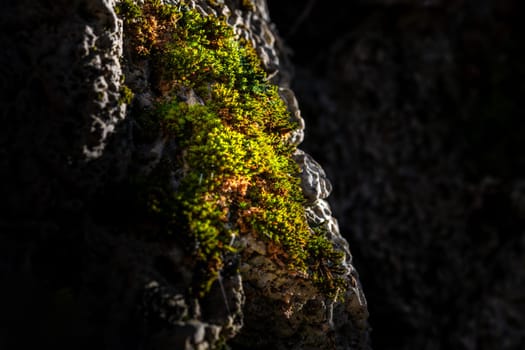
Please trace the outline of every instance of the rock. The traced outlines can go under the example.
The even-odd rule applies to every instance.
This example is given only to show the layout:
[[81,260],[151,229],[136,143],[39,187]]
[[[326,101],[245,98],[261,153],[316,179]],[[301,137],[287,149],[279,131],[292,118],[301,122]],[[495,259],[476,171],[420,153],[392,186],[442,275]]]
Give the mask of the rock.
[[[288,266],[274,241],[262,240],[263,232],[233,233],[228,252],[221,255],[220,262],[198,260],[196,250],[203,242],[183,232],[185,223],[175,218],[173,212],[159,214],[157,198],[173,203],[186,169],[183,152],[177,153],[181,141],[170,136],[169,130],[147,129],[137,116],[151,111],[171,86],[161,84],[163,76],[156,76],[148,57],[130,55],[129,38],[123,37],[123,19],[115,11],[115,0],[23,1],[6,3],[0,15],[0,44],[8,49],[0,54],[1,91],[4,101],[2,112],[0,187],[5,196],[0,213],[0,282],[3,287],[0,306],[9,324],[0,334],[1,349],[41,347],[61,348],[162,349],[216,349],[224,343],[233,348],[322,349],[368,349],[367,307],[349,249],[325,199],[332,189],[321,166],[301,150],[294,157],[300,167],[303,193],[308,200],[305,210],[310,226],[324,225],[322,233],[342,256],[341,266],[328,266],[332,261],[322,262],[328,278],[340,277],[346,287],[337,289],[339,298],[330,297],[306,274]],[[270,20],[266,1],[216,1],[192,0],[185,3],[205,16],[222,16],[232,26],[239,39],[252,43],[270,81],[279,85],[279,92],[297,128],[282,137],[295,146],[304,140],[304,124],[294,92],[288,86],[290,74],[282,44]],[[189,86],[178,90],[175,98],[191,107],[203,106],[205,93]],[[39,337],[27,337],[27,322]],[[181,1],[165,0],[178,7]],[[127,89],[135,95],[125,99]]]
[[292,132],[289,138],[289,142],[295,145],[298,145],[303,142],[304,138],[304,131],[305,125],[304,120],[301,116],[299,107],[298,102],[292,90],[288,88],[284,87],[280,87],[279,92],[280,96],[286,103],[288,107],[290,113],[292,117],[293,122],[297,124],[297,128]]
[[299,150],[298,149],[294,157],[300,168],[301,172],[301,183],[304,194],[307,199],[312,202],[318,199],[323,199],[327,198],[332,190],[331,182],[327,178],[325,173],[321,166],[309,155],[303,151]]
[[306,213],[308,221],[311,226],[316,226],[320,225],[328,220],[332,218],[332,212],[329,205],[327,201],[322,199],[316,199],[313,203],[309,203],[306,207]]

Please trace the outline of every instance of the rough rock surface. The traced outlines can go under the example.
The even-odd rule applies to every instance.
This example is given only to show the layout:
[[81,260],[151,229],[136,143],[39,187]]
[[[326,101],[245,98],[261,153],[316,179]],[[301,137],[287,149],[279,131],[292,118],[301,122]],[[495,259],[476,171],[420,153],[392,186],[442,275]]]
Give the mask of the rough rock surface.
[[523,295],[525,288],[525,226],[523,185],[525,177],[523,103],[525,47],[523,40],[523,1],[416,1],[366,0],[337,3],[338,11],[334,11],[335,2],[290,0],[286,2],[269,0],[271,14],[283,36],[295,51],[294,59],[297,68],[292,87],[298,97],[307,126],[305,148],[322,164],[337,190],[329,198],[343,233],[350,243],[369,303],[372,345],[376,349],[521,349],[525,343],[525,305]]
[[[0,186],[3,196],[0,220],[0,309],[0,349],[29,348],[33,346],[57,348],[160,349],[213,349],[226,341],[232,348],[323,349],[366,349],[368,345],[367,306],[347,243],[341,235],[325,199],[332,189],[322,169],[311,157],[301,151],[296,154],[301,167],[308,219],[312,225],[325,225],[327,234],[345,257],[340,273],[348,282],[348,290],[336,301],[326,298],[305,278],[291,274],[272,257],[272,246],[248,236],[241,237],[242,255],[228,256],[219,280],[203,298],[197,298],[187,291],[195,274],[180,245],[168,237],[152,238],[140,233],[151,229],[145,215],[130,203],[131,195],[123,180],[131,173],[148,173],[171,146],[169,140],[160,139],[152,144],[142,144],[134,138],[132,121],[126,118],[126,105],[121,99],[123,75],[135,86],[137,105],[146,106],[152,101],[147,72],[141,66],[129,66],[122,59],[123,46],[122,23],[114,11],[115,0],[23,1],[2,3],[0,43],[4,49],[0,55],[2,111]],[[304,123],[289,83],[286,60],[280,56],[281,44],[271,24],[265,1],[195,1],[188,2],[204,14],[225,16],[239,36],[252,41],[271,80],[280,85],[280,92],[299,128],[289,135],[291,143],[298,144],[303,140]],[[189,91],[186,100],[198,103],[198,97]],[[29,323],[32,336],[27,336]]]

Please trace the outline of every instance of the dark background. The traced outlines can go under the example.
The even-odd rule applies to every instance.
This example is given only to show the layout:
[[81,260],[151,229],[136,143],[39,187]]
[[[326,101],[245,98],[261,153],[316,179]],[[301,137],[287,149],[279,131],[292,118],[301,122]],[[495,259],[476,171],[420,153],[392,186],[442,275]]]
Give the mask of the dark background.
[[525,122],[524,114],[525,41],[520,33],[524,32],[523,4],[516,0],[427,0],[359,0],[340,1],[268,0],[271,16],[290,51],[295,70],[292,86],[297,95],[307,126],[303,148],[322,164],[335,187],[330,201],[343,233],[349,241],[369,305],[372,345],[376,349],[521,349],[525,341]]

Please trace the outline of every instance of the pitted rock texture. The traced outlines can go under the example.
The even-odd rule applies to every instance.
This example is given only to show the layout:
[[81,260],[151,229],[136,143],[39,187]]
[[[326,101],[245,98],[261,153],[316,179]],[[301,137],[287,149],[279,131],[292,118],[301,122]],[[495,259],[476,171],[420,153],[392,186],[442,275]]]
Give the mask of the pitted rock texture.
[[[57,138],[67,138],[67,142],[71,142],[71,152],[63,156],[74,157],[79,147],[85,154],[85,158],[92,159],[100,156],[110,134],[125,114],[125,106],[118,103],[122,72],[119,58],[122,53],[122,31],[121,24],[113,10],[114,0],[85,1],[80,0],[69,2],[55,2],[48,4],[41,2],[22,1],[15,4],[7,4],[2,17],[2,30],[14,34],[2,37],[4,47],[9,47],[2,56],[2,65],[4,80],[3,87],[8,91],[24,93],[26,98],[33,96],[39,99],[31,103],[22,104],[6,95],[8,103],[6,114],[15,113],[28,116],[39,116],[52,112],[56,117],[53,121],[55,125],[51,135],[37,135],[37,140],[44,137]],[[15,86],[7,86],[7,77],[13,74],[10,70],[16,68],[19,77],[28,77],[27,80],[18,80]],[[39,102],[47,102],[54,107],[54,111],[38,110]],[[75,124],[76,120],[82,120],[83,124]],[[19,66],[20,62],[25,62],[25,66]],[[34,118],[34,123],[38,122],[39,118]],[[76,129],[68,128],[74,124]],[[70,10],[63,10],[64,5]]]
[[[135,108],[147,108],[153,102],[148,64],[131,64],[127,61],[121,21],[115,14],[113,0],[37,1],[11,2],[3,6],[0,18],[2,52],[0,58],[2,95],[5,100],[2,116],[0,185],[5,197],[1,205],[0,228],[0,254],[1,314],[0,349],[41,347],[60,348],[157,349],[215,349],[227,342],[232,348],[321,349],[368,349],[367,306],[347,242],[342,237],[326,199],[332,189],[321,167],[306,153],[298,150],[297,161],[300,166],[309,224],[321,228],[345,256],[338,272],[349,284],[336,301],[327,298],[304,276],[295,275],[275,259],[272,245],[248,236],[237,239],[242,252],[227,257],[219,278],[204,297],[197,298],[190,290],[196,273],[194,263],[174,239],[147,236],[155,227],[133,202],[127,178],[151,173],[163,155],[173,150],[173,141],[159,136],[153,143],[143,143],[135,137],[133,123],[122,97],[124,75],[135,93]],[[305,127],[294,92],[289,89],[289,65],[280,40],[271,22],[265,1],[193,1],[187,2],[203,14],[224,16],[239,36],[253,43],[270,80],[280,86],[280,93],[298,127],[287,138],[295,145],[302,143]],[[188,104],[200,104],[199,95],[190,89],[180,93]],[[27,337],[28,321],[37,337]],[[177,187],[177,174],[171,174],[170,183]],[[165,0],[177,6],[178,0]]]
[[294,145],[298,145],[302,143],[304,139],[304,132],[305,124],[304,120],[301,115],[299,107],[298,102],[292,90],[285,86],[284,82],[280,82],[284,85],[280,87],[279,91],[280,97],[286,102],[289,111],[293,119],[294,123],[297,123],[296,129],[292,131],[288,141]]
[[304,195],[308,200],[312,202],[318,199],[324,199],[328,197],[332,189],[332,186],[329,180],[328,180],[324,171],[318,163],[309,155],[300,150],[298,150],[295,155],[295,159],[301,170],[301,183]]

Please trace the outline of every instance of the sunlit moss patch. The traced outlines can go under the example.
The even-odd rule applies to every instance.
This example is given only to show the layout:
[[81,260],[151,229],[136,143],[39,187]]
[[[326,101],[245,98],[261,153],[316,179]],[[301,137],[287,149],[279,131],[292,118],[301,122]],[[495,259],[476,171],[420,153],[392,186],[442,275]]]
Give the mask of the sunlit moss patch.
[[[157,96],[153,107],[134,116],[142,135],[160,135],[175,142],[176,147],[170,157],[164,157],[147,178],[140,181],[142,197],[150,213],[162,223],[161,230],[184,240],[204,272],[201,286],[204,291],[223,266],[223,258],[229,251],[235,251],[235,238],[247,234],[254,235],[278,248],[276,256],[287,264],[288,268],[312,280],[330,297],[344,282],[331,274],[329,267],[339,264],[343,257],[324,236],[322,232],[309,228],[303,207],[304,201],[298,177],[299,168],[292,158],[295,148],[286,140],[290,133],[296,128],[284,103],[279,96],[277,87],[269,83],[254,50],[250,44],[238,39],[223,19],[203,15],[182,3],[176,6],[163,4],[155,0],[146,0],[140,6],[131,0],[123,0],[118,3],[117,12],[124,20],[130,61],[148,60]],[[168,183],[174,169],[178,169],[176,186]],[[184,97],[189,90],[197,98],[191,101]]]

